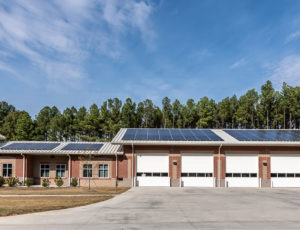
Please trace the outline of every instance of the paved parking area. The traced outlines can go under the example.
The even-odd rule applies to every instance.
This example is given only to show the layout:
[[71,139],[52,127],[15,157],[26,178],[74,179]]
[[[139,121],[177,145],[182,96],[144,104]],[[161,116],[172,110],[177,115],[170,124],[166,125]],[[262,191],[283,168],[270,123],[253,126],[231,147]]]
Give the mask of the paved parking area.
[[162,188],[134,188],[108,201],[87,206],[63,210],[0,218],[0,225],[1,229],[57,229],[90,229],[181,229],[256,229],[300,229],[300,189],[216,189],[188,188]]

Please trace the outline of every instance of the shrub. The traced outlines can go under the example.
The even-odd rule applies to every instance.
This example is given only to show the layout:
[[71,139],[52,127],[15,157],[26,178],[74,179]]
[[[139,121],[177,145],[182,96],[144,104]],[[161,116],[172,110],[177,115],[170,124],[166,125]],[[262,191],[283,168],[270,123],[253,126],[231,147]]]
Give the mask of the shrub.
[[0,176],[0,187],[2,187],[6,182],[4,178],[5,177]]
[[55,181],[55,184],[59,187],[61,187],[64,183],[64,182],[61,177],[56,177],[54,181]]
[[13,187],[17,185],[19,183],[19,179],[15,177],[10,177],[6,179],[6,183],[7,183],[9,187]]
[[42,186],[46,188],[50,186],[50,180],[48,179],[43,179],[42,182]]
[[29,178],[28,180],[27,178],[24,182],[24,186],[25,184],[28,188],[29,187],[33,185],[33,180]]
[[76,187],[78,184],[78,179],[76,178],[72,178],[70,184],[72,187]]

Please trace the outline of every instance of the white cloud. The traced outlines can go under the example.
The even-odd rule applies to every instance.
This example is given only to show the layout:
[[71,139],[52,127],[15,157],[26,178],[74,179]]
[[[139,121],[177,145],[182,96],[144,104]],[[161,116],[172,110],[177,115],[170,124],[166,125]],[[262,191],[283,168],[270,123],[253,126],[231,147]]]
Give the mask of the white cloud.
[[284,58],[275,66],[271,69],[271,74],[269,78],[271,80],[274,82],[274,86],[278,89],[280,89],[282,85],[283,81],[290,85],[295,86],[300,86],[300,55],[292,55]]
[[242,66],[246,64],[246,60],[243,58],[241,59],[240,59],[232,64],[229,68],[231,69],[235,69]]
[[[32,68],[40,70],[46,78],[48,83],[52,87],[56,84],[62,83],[66,85],[74,84],[81,79],[88,77],[84,68],[83,62],[89,57],[91,51],[113,59],[117,59],[125,52],[122,44],[124,35],[133,29],[138,31],[145,42],[147,46],[153,41],[153,32],[150,21],[150,16],[153,10],[153,6],[147,2],[131,0],[132,1],[112,0],[63,0],[46,1],[32,0],[21,0],[15,1],[11,1],[1,1],[0,6],[0,59],[6,66],[1,68],[7,72],[17,71],[19,70],[8,61],[13,59],[24,58],[29,64],[28,69]],[[26,72],[21,74],[26,76]]]
[[296,32],[290,34],[286,39],[285,44],[298,39],[300,38],[300,31],[296,31]]

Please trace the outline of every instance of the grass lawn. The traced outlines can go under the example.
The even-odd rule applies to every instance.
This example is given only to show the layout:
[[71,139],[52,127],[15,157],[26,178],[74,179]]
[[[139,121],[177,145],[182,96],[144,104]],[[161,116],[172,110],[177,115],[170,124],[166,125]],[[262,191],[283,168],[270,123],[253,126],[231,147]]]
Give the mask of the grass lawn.
[[92,187],[90,191],[89,191],[87,187],[72,187],[52,188],[32,187],[28,188],[24,187],[1,187],[0,190],[0,195],[60,195],[91,194],[113,194],[111,195],[123,193],[129,189],[128,187],[121,187],[117,188],[117,192],[114,187]]
[[0,197],[0,216],[4,216],[22,214],[36,212],[61,209],[79,206],[90,204],[106,200],[111,198],[114,196],[95,196],[91,197],[84,196],[80,197]]

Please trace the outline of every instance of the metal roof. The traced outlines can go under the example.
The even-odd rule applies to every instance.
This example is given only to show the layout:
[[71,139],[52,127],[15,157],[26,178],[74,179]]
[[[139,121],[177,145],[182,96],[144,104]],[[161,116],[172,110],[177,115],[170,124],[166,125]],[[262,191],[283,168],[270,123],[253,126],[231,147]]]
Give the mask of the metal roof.
[[0,134],[0,140],[5,140],[6,138],[6,137]]
[[[128,128],[122,128],[113,139],[111,143],[119,145],[133,145],[131,144],[138,145],[179,145],[202,146],[220,146],[221,144],[224,146],[300,146],[300,141],[240,141],[236,139],[221,129],[212,129],[210,130],[225,141],[173,141],[151,140],[124,140],[122,139]],[[299,132],[300,134],[300,129]]]
[[[6,143],[0,147],[0,155],[1,153],[12,154],[32,154],[63,155],[68,155],[89,154],[98,155],[96,154],[105,155],[121,155],[123,154],[123,150],[121,145],[112,145],[111,143],[107,142],[55,142],[35,141],[11,141]],[[59,145],[53,149],[51,150],[10,150],[2,149],[9,145],[14,143],[58,143]],[[96,151],[76,150],[63,150],[64,147],[71,143],[79,143],[90,144],[94,143],[99,144],[103,144],[103,145],[100,149]]]

